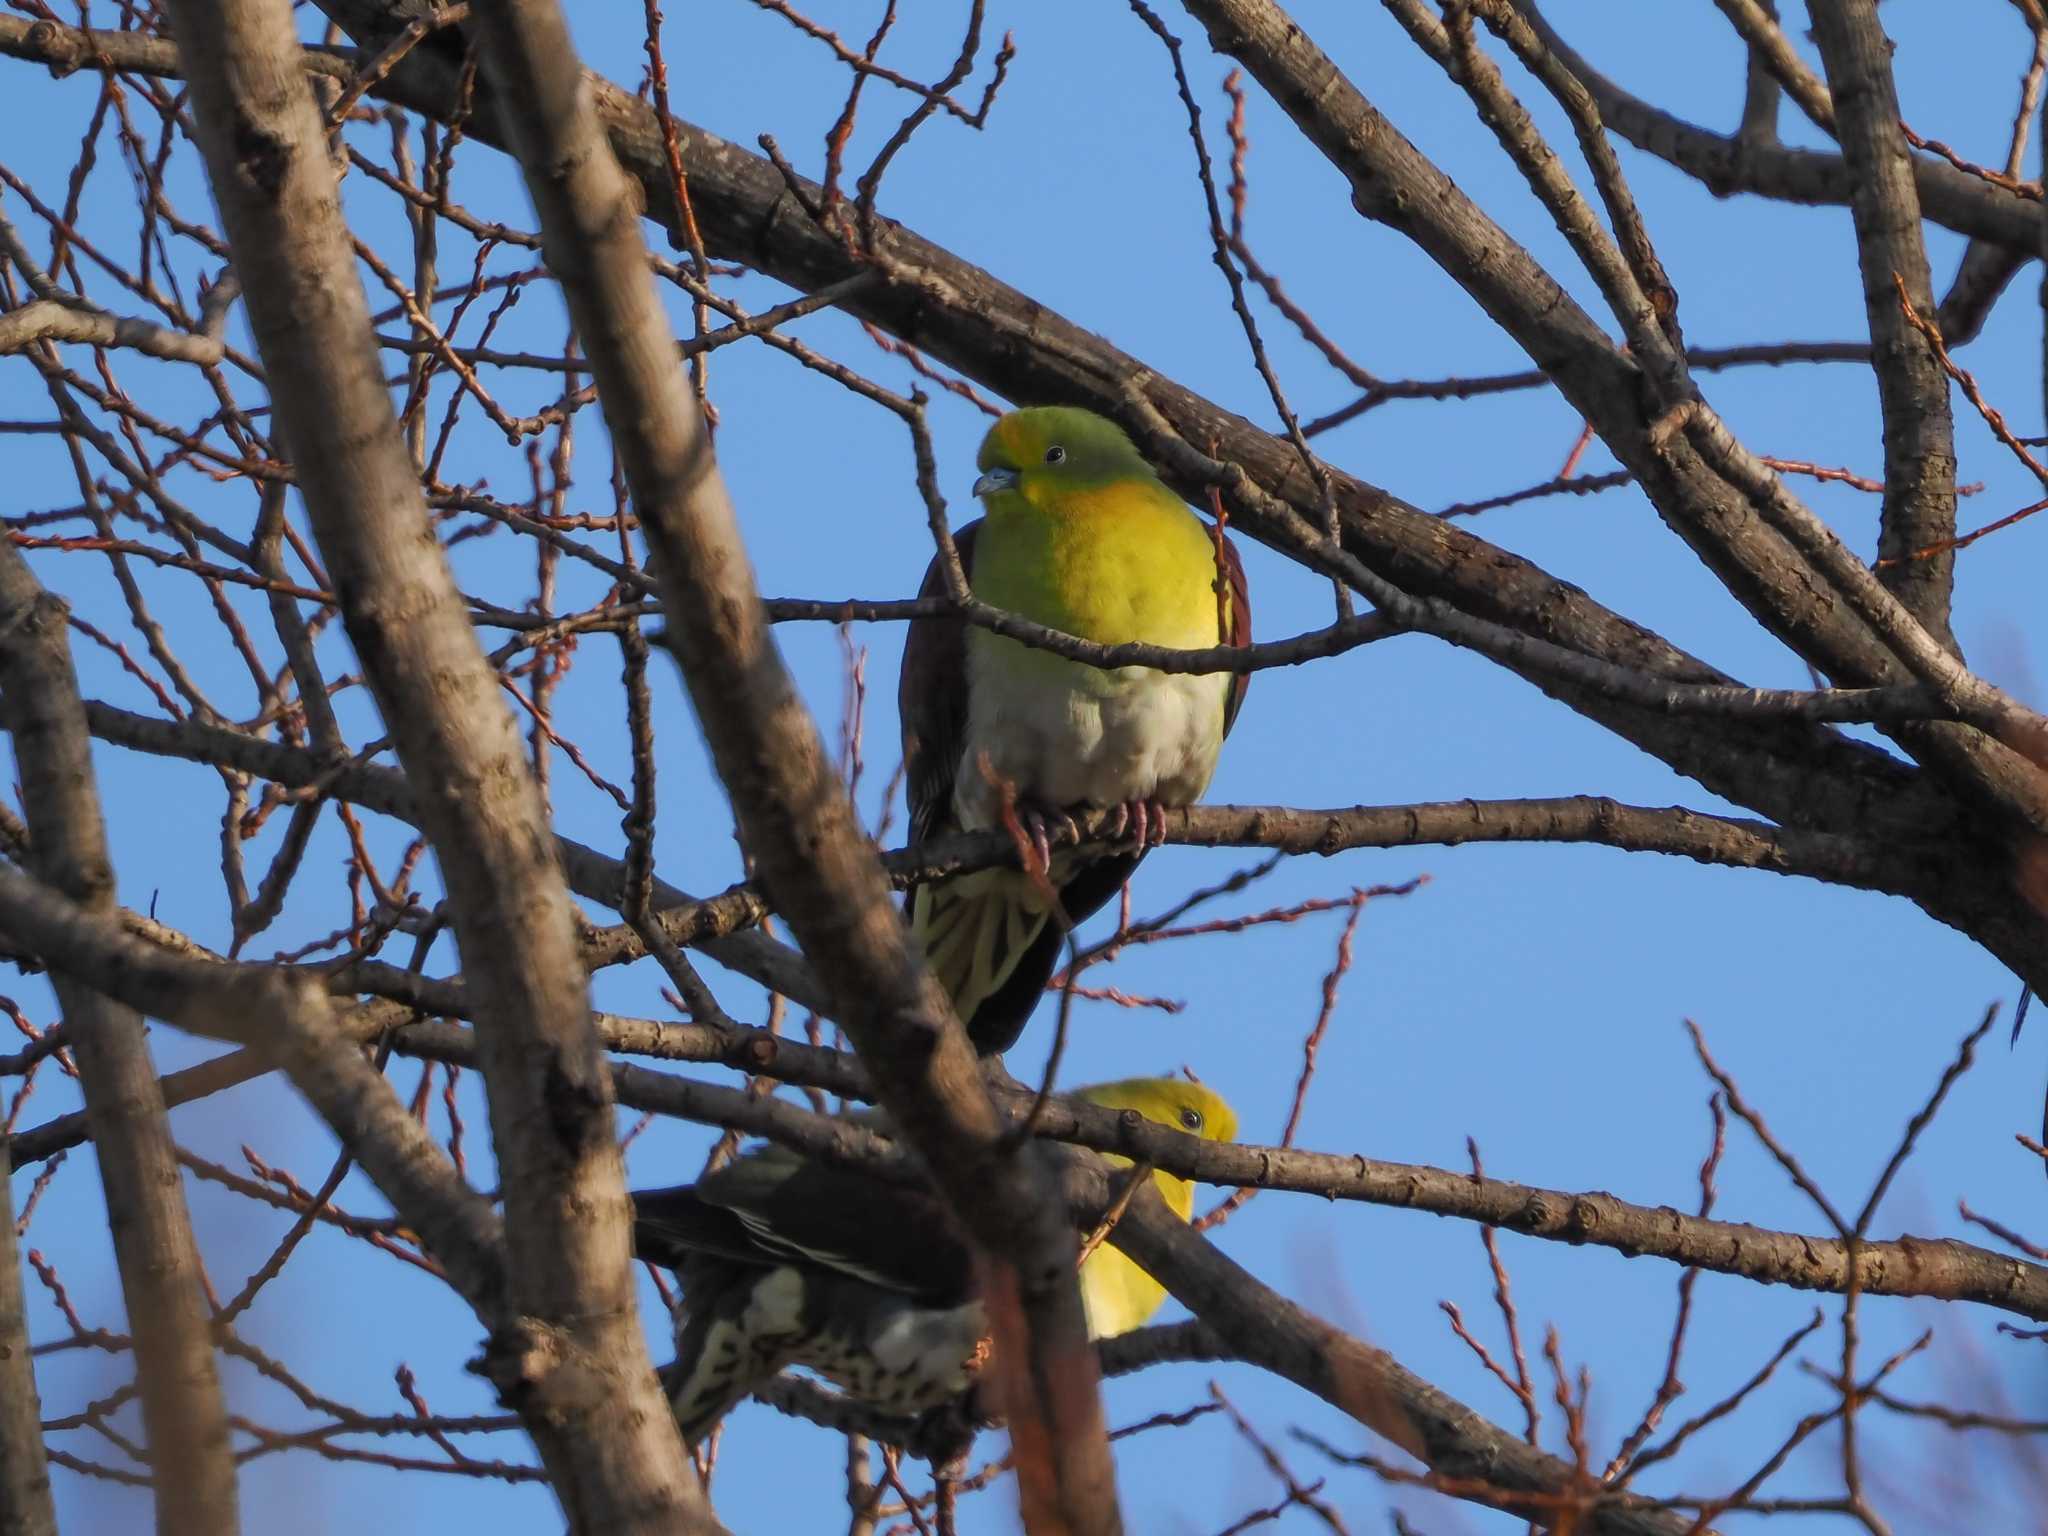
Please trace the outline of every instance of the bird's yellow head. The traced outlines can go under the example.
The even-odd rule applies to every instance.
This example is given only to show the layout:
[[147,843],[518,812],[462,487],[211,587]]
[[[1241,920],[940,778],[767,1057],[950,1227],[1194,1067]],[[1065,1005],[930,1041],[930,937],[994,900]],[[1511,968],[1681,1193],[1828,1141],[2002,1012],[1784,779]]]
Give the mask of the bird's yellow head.
[[1079,1089],[1076,1096],[1103,1107],[1115,1110],[1135,1109],[1148,1120],[1219,1143],[1235,1140],[1238,1120],[1232,1107],[1208,1085],[1176,1077],[1126,1079]]
[[[1076,1096],[1111,1110],[1134,1109],[1153,1122],[1216,1142],[1230,1142],[1236,1138],[1238,1122],[1234,1109],[1217,1093],[1205,1085],[1178,1077],[1128,1079],[1080,1089]],[[1185,1220],[1192,1208],[1193,1188],[1189,1181],[1161,1171],[1153,1176],[1168,1205]],[[1107,1161],[1128,1167],[1128,1160],[1109,1154]]]
[[1014,493],[1037,505],[1054,496],[1090,490],[1130,478],[1157,479],[1153,471],[1117,423],[1081,407],[1031,407],[1009,413],[996,422],[983,441],[976,463],[982,474],[973,487],[975,495],[989,500]]
[[[1236,1138],[1237,1118],[1231,1107],[1207,1086],[1178,1077],[1128,1079],[1079,1089],[1075,1096],[1115,1111],[1132,1110],[1157,1123],[1213,1141],[1227,1142]],[[1081,1265],[1080,1285],[1092,1337],[1101,1338],[1126,1332],[1150,1320],[1167,1296],[1163,1287],[1126,1255],[1107,1243],[1095,1249]],[[1192,1215],[1193,1187],[1190,1181],[1156,1170],[1152,1179],[1170,1209],[1184,1222]],[[1105,1162],[1128,1167],[1128,1159],[1106,1153]]]

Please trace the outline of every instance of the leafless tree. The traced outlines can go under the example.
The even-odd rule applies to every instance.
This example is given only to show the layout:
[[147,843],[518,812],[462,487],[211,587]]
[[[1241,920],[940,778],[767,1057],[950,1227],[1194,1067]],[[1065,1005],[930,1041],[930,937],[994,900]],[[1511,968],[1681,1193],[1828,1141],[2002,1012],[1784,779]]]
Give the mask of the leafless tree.
[[[2048,18],[2015,0],[2013,60],[1985,60],[1977,89],[2018,87],[2010,140],[1980,164],[1904,122],[1877,0],[1811,0],[1807,34],[1762,0],[1716,0],[1749,60],[1735,131],[1693,125],[1595,70],[1530,0],[1383,0],[1424,69],[1455,85],[1564,239],[1574,270],[1555,271],[1444,172],[1271,0],[1184,0],[1177,18],[1129,0],[1158,49],[1144,109],[1187,123],[1209,247],[1265,400],[1256,422],[1216,404],[991,274],[999,237],[957,255],[884,214],[888,172],[918,136],[983,127],[1019,54],[978,0],[900,23],[953,61],[935,80],[889,65],[897,7],[860,43],[777,0],[755,0],[782,51],[832,59],[844,97],[812,177],[764,135],[757,154],[687,119],[666,71],[692,34],[648,0],[640,80],[583,70],[558,0],[315,0],[325,37],[308,42],[283,0],[126,0],[77,26],[30,0],[0,20],[8,84],[81,104],[83,140],[0,149],[0,425],[70,466],[76,499],[7,509],[0,553],[0,709],[17,761],[17,805],[0,812],[0,942],[50,997],[7,1010],[22,1032],[4,1128],[18,1184],[0,1211],[0,1534],[56,1531],[52,1476],[148,1488],[163,1531],[239,1530],[237,1468],[274,1455],[547,1486],[578,1532],[723,1530],[663,1400],[628,1244],[627,1147],[656,1117],[758,1136],[939,1188],[982,1261],[1006,1438],[979,1467],[906,1463],[909,1428],[791,1377],[761,1395],[808,1424],[786,1430],[790,1456],[844,1456],[850,1529],[952,1530],[1013,1496],[1031,1532],[1147,1530],[1117,1499],[1115,1440],[1226,1423],[1274,1477],[1275,1500],[1217,1519],[1231,1532],[1286,1518],[1343,1532],[1337,1489],[1361,1475],[1479,1507],[1473,1525],[1679,1536],[1753,1513],[1842,1519],[1881,1534],[1921,1515],[1860,1450],[1873,1414],[2008,1444],[2015,1484],[2042,1488],[2041,1424],[1991,1398],[1996,1362],[1957,1369],[1959,1403],[1908,1400],[1889,1378],[1922,1347],[1872,1359],[1859,1319],[1883,1297],[2006,1313],[2014,1350],[2038,1350],[2048,1319],[2048,1248],[1965,1206],[1985,1240],[1900,1236],[1883,1200],[1997,1017],[1985,1012],[1854,1200],[1824,1187],[1770,1127],[1770,1104],[1693,1034],[1712,1129],[1689,1211],[1450,1170],[1293,1145],[1364,908],[1399,885],[1217,915],[1265,861],[1077,948],[1044,1012],[1065,1032],[1076,997],[1155,1005],[1088,974],[1128,952],[1335,913],[1343,922],[1280,1145],[1214,1145],[985,1072],[904,932],[891,889],[1018,857],[1000,832],[889,851],[860,815],[868,667],[850,640],[835,754],[779,656],[772,625],[951,616],[1093,664],[1205,672],[1316,665],[1419,634],[1477,654],[1748,814],[1564,797],[1337,808],[1210,805],[1168,814],[1168,841],[1281,856],[1481,841],[1595,844],[1883,894],[1965,934],[2035,990],[2048,984],[2048,720],[1968,665],[1951,614],[1957,552],[2048,505],[1959,519],[1958,433],[1984,430],[2048,492],[2048,467],[1955,354],[2023,307],[2001,296],[2044,247],[2043,187],[2023,174],[2048,62]],[[913,599],[913,534],[952,553],[927,396],[965,414],[1002,400],[1083,404],[1119,421],[1191,504],[1334,590],[1328,625],[1215,653],[1089,645],[962,594]],[[900,593],[761,598],[715,451],[722,349],[752,348],[841,388],[903,447]],[[1500,1425],[1216,1248],[1206,1233],[1262,1189],[1430,1212],[1477,1226],[1506,1351],[1444,1307],[1520,1423]],[[1382,378],[1292,297],[1247,232],[1251,94],[1349,186],[1325,218],[1370,220],[1420,252],[1527,357],[1524,372]],[[1848,340],[1695,347],[1628,173],[1657,160],[1719,194],[1849,208],[1868,333]],[[359,1244],[461,1302],[497,1415],[439,1414],[404,1366],[396,1414],[326,1396],[241,1323],[320,1242]],[[1755,688],[1465,526],[1480,511],[1631,486],[1812,687]],[[1678,1288],[1655,1399],[1611,1435],[1557,1334],[1527,1339],[1498,1232],[1663,1260]],[[1426,512],[1325,455],[1326,433],[1401,401],[1449,412],[1482,395],[1564,404],[1585,427],[1560,471],[1511,494]],[[95,784],[117,752],[213,769],[226,923],[195,883],[139,904]],[[1759,453],[1715,409],[1724,378],[1761,366],[1862,370],[1875,380],[1883,463],[1873,475]],[[1726,1398],[1679,1415],[1694,1284],[1703,1273],[1834,1297]],[[1372,1435],[1282,1444],[1217,1384],[1187,1409],[1110,1430],[1098,1378],[1189,1361],[1235,1362],[1282,1377]],[[180,1145],[190,1107],[250,1088],[311,1105],[340,1148],[310,1187],[251,1148],[240,1172]],[[1195,1319],[1089,1345],[1071,1271],[1090,1228],[1157,1274]],[[1715,1216],[1721,1157],[1734,1137],[1759,1144],[1811,1202],[1796,1231]],[[655,802],[666,694],[669,650],[731,808]],[[286,1226],[232,1292],[189,1211],[204,1190]],[[112,1250],[22,1251],[40,1214],[87,1198],[64,1156],[91,1142]],[[657,825],[694,845],[736,836],[748,878],[715,895],[690,895],[656,873]],[[1191,1227],[1087,1153],[1112,1152],[1235,1191]],[[1700,1433],[1732,1415],[1783,1415],[1769,1459],[1709,1486]],[[592,980],[634,964],[663,978],[672,1018],[595,1007]],[[569,324],[553,352],[506,350],[515,305],[556,288]],[[1875,545],[1838,534],[1802,493],[1832,481],[1875,499]],[[82,1351],[120,1362],[112,1389],[74,1402],[30,1367]],[[1351,401],[1314,419],[1292,405],[1274,355],[1311,358]],[[1828,1493],[1784,1498],[1772,1479],[1808,1440],[1839,1446]],[[112,1260],[126,1324],[92,1323],[65,1286]],[[623,818],[605,847],[564,836],[558,805],[599,796]],[[241,1378],[283,1392],[295,1425],[239,1411]],[[1794,1356],[1823,1390],[1810,1412],[1771,1395]],[[1944,293],[1928,256],[1930,227],[1968,239]],[[80,687],[86,661],[150,701],[132,710]],[[1402,1495],[1391,1519],[1457,1525],[1452,1505]],[[834,1113],[832,1097],[890,1110],[888,1137]],[[598,407],[609,474],[575,475]],[[893,125],[863,164],[851,154],[862,115]],[[761,1025],[734,1017],[743,979],[766,989]],[[184,1035],[227,1046],[164,1071]],[[487,1110],[487,1172],[463,1114]],[[1796,111],[1824,146],[1780,140]],[[308,939],[257,957],[272,928]]]

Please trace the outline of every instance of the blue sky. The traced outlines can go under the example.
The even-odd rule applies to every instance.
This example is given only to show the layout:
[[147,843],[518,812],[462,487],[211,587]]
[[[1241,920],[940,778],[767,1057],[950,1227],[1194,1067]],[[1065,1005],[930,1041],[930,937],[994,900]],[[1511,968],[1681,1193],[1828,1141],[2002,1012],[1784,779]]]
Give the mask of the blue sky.
[[[1990,956],[1899,900],[1601,849],[1478,846],[1294,860],[1222,912],[1431,876],[1415,894],[1368,907],[1299,1138],[1305,1146],[1460,1168],[1471,1135],[1496,1176],[1689,1208],[1707,1136],[1706,1083],[1680,1025],[1690,1017],[1825,1190],[1853,1209],[1967,1028],[2017,984]],[[1013,28],[1019,56],[984,133],[935,120],[890,171],[884,210],[1171,376],[1266,425],[1273,417],[1210,257],[1185,122],[1158,41],[1118,6],[996,4],[990,38]],[[1583,793],[1724,810],[1701,789],[1475,657],[1414,637],[1256,679],[1209,798],[1312,806]],[[766,593],[831,597],[909,593],[929,552],[901,425],[765,348],[732,346],[712,361],[720,453]],[[1364,364],[1387,378],[1512,371],[1527,361],[1422,254],[1352,212],[1340,177],[1253,91],[1250,239],[1290,290]],[[1135,952],[1107,979],[1188,1003],[1178,1015],[1084,1005],[1064,1072],[1071,1083],[1187,1065],[1230,1092],[1249,1140],[1277,1139],[1342,917]],[[1450,1333],[1437,1303],[1450,1299],[1494,1348],[1501,1332],[1476,1231],[1412,1213],[1265,1194],[1223,1229],[1222,1245],[1255,1271],[1507,1425],[1519,1412]],[[1677,171],[1622,151],[1694,344],[1857,338],[1865,324],[1847,210],[1715,199]],[[244,1329],[321,1391],[373,1413],[401,1411],[391,1372],[410,1362],[437,1411],[488,1412],[487,1393],[459,1369],[479,1343],[473,1318],[424,1277],[323,1231],[264,1294]],[[1635,491],[1624,490],[1491,512],[1475,528],[1751,684],[1804,686],[1803,664],[1755,628]],[[1453,405],[1390,404],[1320,440],[1333,461],[1427,509],[1504,492],[1555,475],[1579,427],[1555,395],[1528,392]],[[809,172],[845,91],[829,52],[750,4],[670,7],[671,96],[681,115],[745,146],[767,131]],[[1891,1195],[1877,1233],[1961,1234],[1957,1196],[2039,1235],[2040,1171],[2011,1135],[2039,1130],[2048,1029],[2006,1051],[2001,1028]],[[1611,1450],[1660,1376],[1677,1270],[1508,1236],[1501,1240],[1533,1348],[1547,1323],[1592,1374],[1595,1442]],[[1295,14],[1388,116],[1598,313],[1559,236],[1463,100],[1379,8],[1304,3]],[[227,932],[216,867],[220,789],[211,771],[108,750],[99,759],[125,899],[214,944]],[[333,1464],[300,1454],[249,1464],[248,1528],[353,1529],[371,1508],[392,1535],[487,1519],[509,1533],[560,1529],[539,1490]],[[1906,120],[1981,162],[2001,162],[2029,39],[2011,9],[1888,6]],[[1580,2],[1551,16],[1597,65],[1680,115],[1726,129],[1741,103],[1740,48],[1713,8]],[[1840,364],[1712,375],[1706,393],[1756,451],[1877,473],[1883,460],[1870,374]],[[1133,1531],[1215,1531],[1280,1490],[1216,1417],[1127,1445],[1118,1463]],[[812,1528],[843,1513],[839,1443],[754,1406],[732,1420],[713,1492],[733,1529]],[[1867,1359],[1936,1327],[1936,1347],[1898,1379],[1902,1393],[1984,1405],[1994,1380],[2041,1413],[2038,1366],[1983,1313],[1880,1300],[1864,1307]],[[2025,522],[1959,557],[1956,632],[1984,674],[2025,693],[2044,665],[2036,575],[2047,530]],[[690,890],[717,888],[738,873],[726,813],[679,691],[660,673],[661,874]],[[1703,1275],[1677,1419],[1733,1389],[1814,1306],[1813,1297]],[[259,1083],[175,1114],[182,1143],[234,1165],[244,1142],[313,1185],[333,1154],[328,1133],[279,1086]],[[1271,1439],[1299,1424],[1345,1446],[1366,1441],[1341,1415],[1247,1368],[1173,1367],[1109,1387],[1113,1424],[1200,1400],[1212,1375]],[[120,1305],[89,1156],[61,1170],[27,1240],[58,1262],[87,1321],[118,1327]],[[94,90],[10,64],[0,115],[10,168],[59,201]],[[1653,1491],[1717,1492],[1739,1481],[1827,1390],[1789,1367],[1744,1414],[1704,1436]],[[2025,274],[1963,359],[2023,432],[2040,430],[2040,323]],[[557,700],[557,725],[617,781],[628,773],[614,648],[590,639]],[[189,577],[149,573],[150,600],[228,714],[249,712],[249,684]],[[289,1223],[203,1183],[190,1196],[216,1285],[232,1293]],[[1805,1231],[1822,1221],[1739,1128],[1721,1174],[1721,1215]],[[2003,515],[2039,492],[1958,401],[1966,527]],[[1872,1418],[1878,1495],[1911,1531],[1915,1474],[1981,1450]],[[1260,639],[1327,623],[1328,584],[1247,548]],[[301,897],[255,952],[305,941],[344,920],[339,824],[324,819]],[[894,764],[897,627],[868,626],[868,812]],[[785,626],[779,637],[829,736],[839,723],[842,656],[828,626]],[[589,62],[630,87],[643,66],[637,7],[580,7],[574,19]],[[55,440],[8,437],[12,514],[77,500]],[[38,556],[43,578],[120,639],[135,640],[99,556]],[[1161,850],[1136,884],[1141,915],[1248,862],[1228,852]],[[981,414],[944,393],[932,405],[945,493],[964,522]],[[1352,395],[1261,306],[1275,365],[1304,418]],[[461,546],[463,584],[515,604],[532,594],[531,551],[496,537]],[[622,847],[617,808],[557,757],[554,805],[563,830],[608,851]],[[66,1412],[126,1379],[127,1361],[68,1352],[42,1363],[45,1412]],[[450,476],[527,495],[523,454],[476,422],[457,435]],[[920,6],[882,57],[909,76],[936,78],[958,44],[955,19]],[[457,198],[487,216],[529,222],[509,163],[474,147],[458,163]],[[1384,1490],[1291,1444],[1287,1454],[1360,1529],[1384,1528]],[[897,388],[913,380],[847,320],[820,314],[793,333]],[[133,250],[131,190],[110,149],[84,193],[84,227]],[[633,1146],[635,1182],[672,1183],[694,1171],[708,1135],[662,1125]],[[132,1495],[58,1472],[66,1529],[113,1529],[139,1511]],[[178,420],[203,415],[184,372],[119,356],[123,384]],[[1183,15],[1171,14],[1220,156],[1226,68]],[[1875,546],[1875,497],[1805,482],[1796,487],[1863,553]],[[561,307],[537,285],[493,338],[504,348],[558,349]],[[175,490],[231,530],[247,532],[254,495],[183,472]],[[581,419],[575,509],[607,511],[601,426]],[[911,100],[871,87],[848,159],[863,166]],[[96,649],[79,647],[87,694],[145,710],[150,697]],[[1504,1518],[1402,1494],[1422,1531],[1508,1531]],[[662,1014],[653,971],[603,973],[600,1006]],[[233,1406],[269,1424],[304,1422],[276,1390],[231,1367]],[[1783,1494],[1837,1491],[1825,1435],[1772,1485]],[[344,186],[359,229],[389,240],[393,200],[356,174]],[[0,416],[51,414],[31,370],[0,365]],[[811,14],[862,39],[877,7],[819,3]],[[1002,1492],[967,1506],[966,1530],[1014,1527]],[[759,989],[715,974],[728,1008],[758,1021]],[[340,700],[353,742],[380,734],[359,691]],[[189,160],[170,190],[188,216],[209,206]],[[21,1123],[71,1107],[46,1073]],[[1548,99],[1509,76],[1576,169]],[[38,1021],[53,1015],[41,982],[22,978],[13,994]],[[1041,1020],[1010,1063],[1029,1076],[1051,1035]],[[730,290],[755,310],[788,294],[752,277]],[[410,834],[370,817],[372,845],[389,861]],[[166,1067],[207,1052],[159,1028]],[[506,384],[515,411],[547,403],[537,381]],[[1939,287],[1962,242],[1930,234]],[[465,273],[472,248],[450,231],[443,273]],[[483,1105],[466,1080],[464,1110],[477,1156]],[[564,607],[602,590],[567,567]],[[63,1329],[32,1284],[38,1340]],[[381,1212],[376,1193],[351,1178],[343,1203]],[[1838,1345],[1828,1329],[1801,1356],[1826,1365]],[[326,637],[329,674],[350,670],[343,643]],[[475,1453],[528,1459],[514,1435]],[[282,818],[251,849],[262,868]],[[1986,1460],[1987,1498],[2011,1490]]]

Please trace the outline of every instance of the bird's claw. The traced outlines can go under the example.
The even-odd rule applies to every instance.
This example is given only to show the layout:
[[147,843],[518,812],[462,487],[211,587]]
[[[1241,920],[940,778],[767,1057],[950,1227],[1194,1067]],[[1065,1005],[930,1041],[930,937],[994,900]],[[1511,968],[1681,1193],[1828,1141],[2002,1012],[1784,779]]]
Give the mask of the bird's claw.
[[1115,819],[1108,829],[1109,840],[1116,841],[1128,837],[1140,849],[1163,845],[1165,838],[1165,807],[1155,798],[1138,797],[1122,802],[1114,807]]
[[1021,810],[1019,819],[1035,861],[1037,875],[1049,877],[1051,866],[1051,841],[1056,832],[1062,833],[1071,841],[1079,841],[1079,828],[1070,814],[1057,808],[1043,809],[1033,807]]

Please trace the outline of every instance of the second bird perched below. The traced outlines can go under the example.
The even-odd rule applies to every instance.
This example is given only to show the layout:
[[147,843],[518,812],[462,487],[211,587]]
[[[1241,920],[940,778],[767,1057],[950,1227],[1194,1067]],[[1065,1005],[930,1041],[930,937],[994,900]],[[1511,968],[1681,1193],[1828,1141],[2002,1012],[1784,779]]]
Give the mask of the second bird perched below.
[[[1245,692],[1249,674],[1171,674],[1144,667],[1100,669],[949,618],[925,618],[911,624],[899,689],[912,839],[1000,825],[1005,786],[1014,793],[1023,824],[1043,847],[1046,824],[1077,808],[1118,808],[1136,849],[1102,858],[1053,857],[1046,872],[1069,921],[1080,922],[1114,894],[1161,831],[1157,812],[1200,799]],[[958,531],[957,543],[975,597],[1038,623],[1105,646],[1134,642],[1188,649],[1250,644],[1250,606],[1237,553],[1163,483],[1116,424],[1083,408],[1039,407],[1011,412],[993,426],[981,447],[976,488],[988,515]],[[979,1052],[1001,1052],[1015,1042],[1056,966],[1062,934],[1037,879],[1003,867],[916,888],[910,900],[911,925]],[[946,591],[936,559],[921,588],[927,597]]]
[[[676,1312],[677,1361],[668,1381],[671,1401],[686,1442],[696,1444],[735,1402],[791,1364],[813,1368],[870,1409],[910,1416],[953,1402],[972,1384],[989,1358],[989,1325],[975,1290],[973,1259],[942,1202],[927,1190],[889,1184],[772,1145],[746,1153],[690,1186],[634,1194],[636,1254],[676,1270],[683,1290]],[[1202,1084],[1171,1078],[1137,1078],[1079,1089],[1074,1096],[1215,1141],[1235,1139],[1236,1114],[1220,1096]],[[1092,1337],[1108,1337],[1143,1325],[1164,1301],[1164,1287],[1107,1242],[1083,1261],[1079,1279]],[[1153,1181],[1175,1214],[1187,1220],[1194,1200],[1191,1182],[1156,1170]]]

